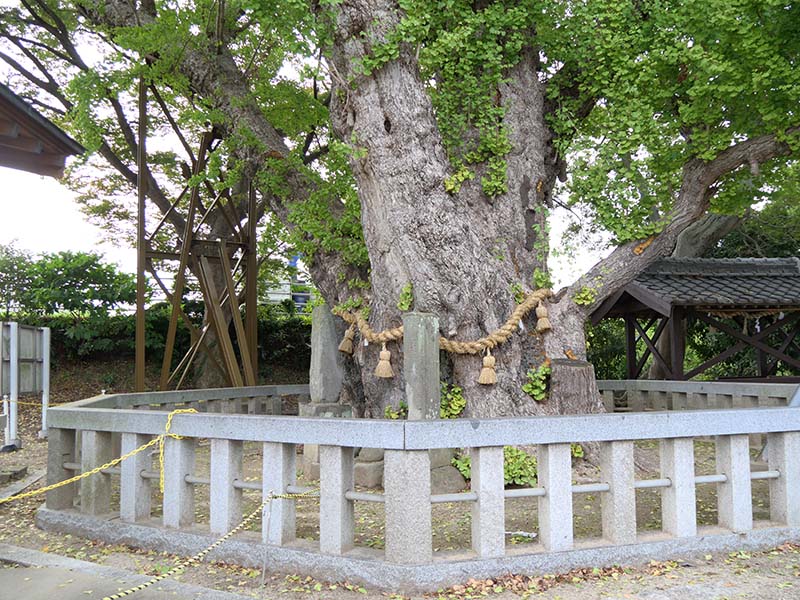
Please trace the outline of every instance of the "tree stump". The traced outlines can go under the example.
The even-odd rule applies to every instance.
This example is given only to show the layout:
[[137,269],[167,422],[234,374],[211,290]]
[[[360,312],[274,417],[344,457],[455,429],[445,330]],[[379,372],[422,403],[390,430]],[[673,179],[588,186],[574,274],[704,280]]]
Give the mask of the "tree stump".
[[593,366],[588,361],[564,359],[552,359],[551,364],[551,372],[549,396],[546,406],[546,413],[551,414],[570,414],[601,413],[605,411],[597,385]]

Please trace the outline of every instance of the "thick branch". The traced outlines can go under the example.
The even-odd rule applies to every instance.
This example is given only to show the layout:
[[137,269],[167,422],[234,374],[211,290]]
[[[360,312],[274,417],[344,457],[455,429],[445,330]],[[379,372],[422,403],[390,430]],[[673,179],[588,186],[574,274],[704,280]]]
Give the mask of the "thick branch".
[[48,90],[48,82],[37,77],[24,67],[20,63],[10,56],[0,51],[0,60],[2,60],[18,73],[27,79],[32,83],[41,89]]
[[40,41],[14,35],[8,34],[4,36],[12,41],[27,44],[41,49],[66,62],[72,62],[71,57],[55,48]]
[[[671,253],[681,232],[704,215],[715,191],[714,186],[721,177],[743,166],[748,166],[754,162],[758,164],[792,153],[789,145],[773,133],[735,144],[721,152],[711,162],[693,158],[684,166],[681,187],[677,200],[664,229],[650,240],[630,242],[617,248],[606,258],[602,260],[565,291],[566,297],[571,298],[583,288],[595,289],[594,302],[579,309],[584,315],[588,315],[606,298],[631,281],[652,262]],[[800,128],[796,127],[786,131],[787,135],[794,135],[800,132]]]

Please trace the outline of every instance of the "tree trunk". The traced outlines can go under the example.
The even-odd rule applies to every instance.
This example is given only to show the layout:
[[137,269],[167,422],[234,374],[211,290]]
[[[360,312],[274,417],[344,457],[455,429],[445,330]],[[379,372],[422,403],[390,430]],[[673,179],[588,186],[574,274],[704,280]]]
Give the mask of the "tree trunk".
[[585,360],[555,359],[551,361],[552,374],[549,400],[545,409],[548,414],[572,414],[590,412],[603,412],[604,408],[598,390],[593,366]]
[[[546,213],[557,170],[552,134],[545,120],[545,88],[537,79],[533,52],[526,55],[497,93],[504,106],[513,149],[507,160],[508,193],[491,199],[481,191],[480,172],[454,195],[445,191],[444,182],[452,170],[441,139],[429,97],[410,50],[366,78],[353,67],[368,51],[367,40],[396,25],[397,14],[392,10],[375,20],[375,7],[355,2],[342,5],[330,59],[338,75],[332,96],[331,111],[334,128],[340,139],[353,140],[360,150],[351,161],[358,186],[364,232],[371,262],[371,325],[375,331],[399,325],[401,313],[396,304],[405,285],[413,285],[414,309],[438,315],[442,336],[463,341],[478,339],[501,326],[515,308],[515,288],[530,291],[535,268],[544,269],[547,249]],[[522,392],[528,370],[541,364],[547,356],[563,358],[567,349],[584,359],[583,318],[575,319],[554,306],[553,330],[543,336],[535,331],[536,316],[531,313],[522,324],[519,332],[495,351],[497,385],[478,385],[482,356],[448,355],[446,369],[468,398],[467,415],[481,417],[545,413],[547,409]],[[389,403],[396,405],[404,398],[401,349],[390,343],[395,378],[379,379],[372,374],[380,347],[359,348],[357,359],[363,364],[362,379],[368,410],[373,415]],[[572,402],[577,413],[599,405],[590,390]],[[352,77],[357,79],[357,87],[343,84]]]

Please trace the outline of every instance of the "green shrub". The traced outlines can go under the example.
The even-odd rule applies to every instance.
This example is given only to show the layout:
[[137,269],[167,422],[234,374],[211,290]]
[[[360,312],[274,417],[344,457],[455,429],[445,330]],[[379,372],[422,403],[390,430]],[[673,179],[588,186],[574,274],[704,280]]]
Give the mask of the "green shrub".
[[453,419],[459,417],[463,412],[466,406],[466,400],[463,395],[463,391],[461,387],[453,385],[449,385],[445,382],[441,382],[440,409],[440,418],[447,419]]
[[[504,479],[505,485],[535,486],[537,478],[537,465],[536,458],[522,450],[511,446],[504,446]],[[452,465],[457,468],[465,479],[471,479],[471,464],[469,455],[460,455],[452,460]]]
[[548,360],[536,368],[532,368],[527,371],[527,382],[522,385],[522,391],[539,403],[547,399],[549,382],[549,377],[552,371]]
[[294,303],[287,302],[275,305],[259,306],[258,315],[259,364],[265,369],[277,365],[299,370],[306,370],[310,367],[311,347],[311,328],[309,320],[298,314],[295,310]]
[[398,408],[396,409],[391,405],[386,405],[384,412],[384,418],[394,420],[402,420],[407,418],[408,414],[408,405],[404,401],[400,401]]
[[[99,313],[82,315],[62,313],[53,315],[37,315],[33,314],[13,315],[12,320],[35,326],[51,328],[51,355],[68,359],[104,357],[110,355],[117,357],[132,357],[135,352],[135,314],[105,314]],[[258,342],[259,362],[262,374],[275,365],[300,371],[307,370],[310,364],[310,322],[295,312],[293,303],[261,306],[258,310]],[[161,362],[171,311],[169,303],[157,303],[146,310],[146,333],[145,342],[148,361]],[[190,337],[187,329],[183,323],[179,323],[173,357],[176,362],[189,350]],[[188,301],[183,304],[183,309],[189,319],[199,328],[203,322],[203,302]],[[232,326],[230,334],[237,352],[236,336]]]

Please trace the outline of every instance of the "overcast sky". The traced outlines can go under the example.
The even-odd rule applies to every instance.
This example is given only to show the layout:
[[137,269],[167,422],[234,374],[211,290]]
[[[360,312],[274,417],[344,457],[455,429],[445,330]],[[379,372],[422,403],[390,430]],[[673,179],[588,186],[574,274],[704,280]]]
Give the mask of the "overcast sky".
[[87,222],[74,199],[73,193],[54,179],[8,168],[0,167],[0,243],[7,244],[16,240],[16,247],[37,253],[67,250],[100,252],[105,255],[108,260],[117,264],[126,271],[135,272],[135,254],[132,249],[116,247],[107,243],[102,243],[100,230]]
[[[2,191],[0,209],[0,243],[5,244],[15,241],[18,248],[38,253],[66,250],[99,252],[124,270],[133,273],[136,265],[135,252],[132,248],[115,246],[101,240],[101,230],[89,223],[81,212],[72,192],[52,178],[0,167],[0,187]],[[557,283],[563,285],[572,282],[598,259],[598,254],[584,250],[573,265],[562,259],[551,259],[551,266]],[[552,223],[553,243],[557,247],[563,225],[561,219],[555,218]]]

